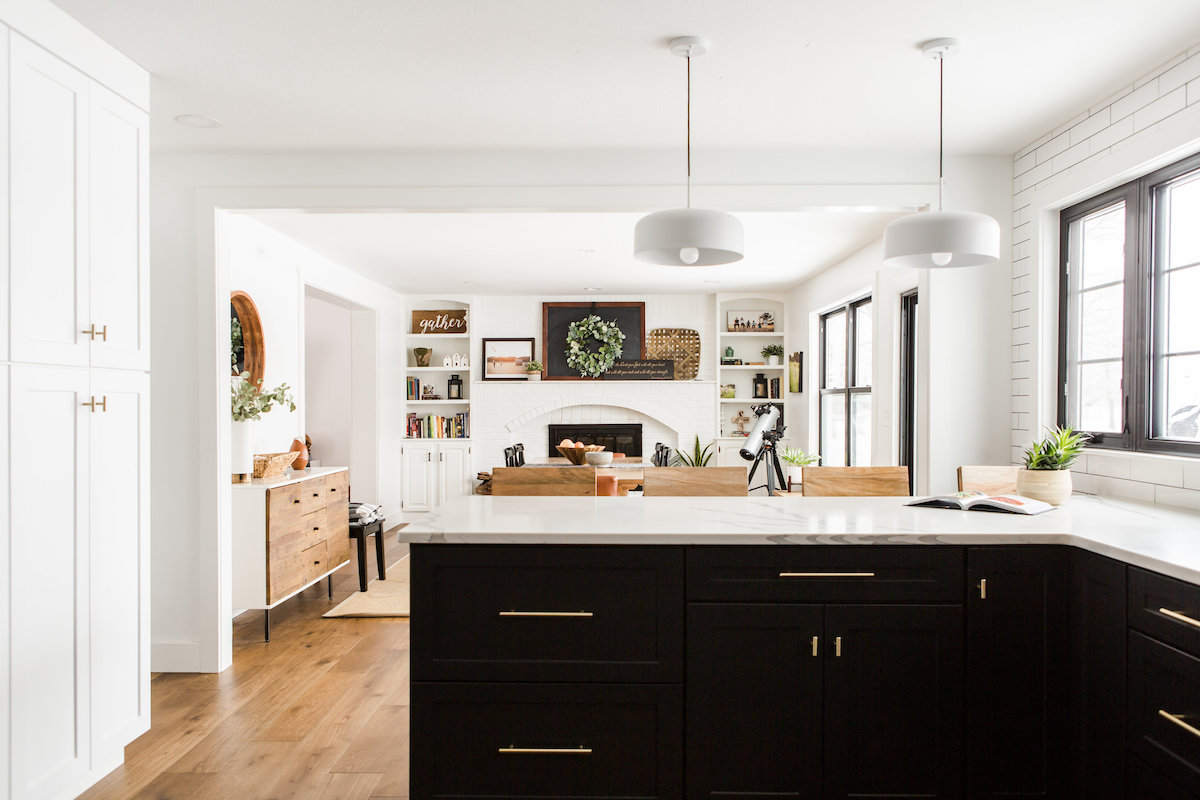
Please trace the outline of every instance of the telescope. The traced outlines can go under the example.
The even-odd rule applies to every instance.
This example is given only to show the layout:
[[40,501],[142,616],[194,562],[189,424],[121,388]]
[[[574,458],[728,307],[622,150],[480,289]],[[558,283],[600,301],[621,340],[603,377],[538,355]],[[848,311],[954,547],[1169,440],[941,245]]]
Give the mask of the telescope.
[[[752,483],[759,464],[769,457],[770,461],[766,467],[767,473],[765,487],[769,496],[774,496],[777,487],[786,486],[783,470],[775,447],[782,435],[784,429],[777,427],[780,416],[780,409],[775,404],[764,404],[751,407],[758,418],[756,423],[739,452],[744,459],[754,462],[748,473],[748,484]],[[750,491],[760,487],[750,486]]]

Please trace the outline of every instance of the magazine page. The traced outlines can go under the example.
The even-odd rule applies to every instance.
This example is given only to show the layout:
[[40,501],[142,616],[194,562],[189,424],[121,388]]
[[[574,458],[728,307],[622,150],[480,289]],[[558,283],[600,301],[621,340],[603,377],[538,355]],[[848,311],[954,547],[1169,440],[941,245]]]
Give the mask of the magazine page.
[[1044,502],[1017,495],[1001,495],[997,496],[986,496],[967,501],[965,507],[970,510],[990,511],[1030,515],[1042,513],[1052,510],[1054,506]]
[[976,491],[964,491],[947,495],[919,498],[905,504],[911,506],[916,506],[967,510],[971,501],[977,499],[986,499],[986,494]]

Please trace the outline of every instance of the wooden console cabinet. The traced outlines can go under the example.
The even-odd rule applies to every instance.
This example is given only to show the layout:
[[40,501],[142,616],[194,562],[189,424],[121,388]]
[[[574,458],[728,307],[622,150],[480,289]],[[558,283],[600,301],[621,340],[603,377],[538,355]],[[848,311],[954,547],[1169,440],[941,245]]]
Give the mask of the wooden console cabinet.
[[350,545],[348,522],[348,470],[343,467],[314,469],[233,486],[233,608],[238,609],[271,609],[349,562]]

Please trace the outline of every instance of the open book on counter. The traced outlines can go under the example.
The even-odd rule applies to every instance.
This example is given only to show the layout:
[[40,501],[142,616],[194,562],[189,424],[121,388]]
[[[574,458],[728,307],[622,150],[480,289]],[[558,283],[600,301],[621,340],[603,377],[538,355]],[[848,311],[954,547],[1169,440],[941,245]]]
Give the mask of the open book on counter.
[[990,496],[978,491],[966,491],[953,494],[916,499],[905,504],[911,506],[956,509],[969,511],[974,510],[982,511],[1033,515],[1052,510],[1056,507],[1044,502],[1019,495],[996,495]]

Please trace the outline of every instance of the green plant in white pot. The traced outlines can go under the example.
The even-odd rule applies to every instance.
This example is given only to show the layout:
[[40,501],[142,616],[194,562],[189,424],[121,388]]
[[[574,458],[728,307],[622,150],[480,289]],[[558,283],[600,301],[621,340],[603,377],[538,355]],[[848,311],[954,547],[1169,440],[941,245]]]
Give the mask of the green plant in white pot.
[[1072,491],[1070,468],[1082,453],[1087,441],[1091,438],[1090,434],[1074,431],[1071,427],[1050,429],[1043,439],[1031,445],[1025,452],[1024,468],[1018,471],[1017,494],[1058,506],[1069,497]]
[[252,439],[253,423],[261,418],[262,414],[267,413],[276,405],[287,406],[289,411],[295,411],[296,407],[288,386],[285,382],[270,392],[261,388],[261,378],[256,385],[250,382],[250,372],[244,372],[237,376],[233,376],[231,382],[232,433],[231,438],[231,471],[236,475],[249,475],[253,470],[253,443]]
[[527,380],[532,381],[541,381],[543,366],[541,362],[534,360],[526,362],[525,369]]
[[781,364],[781,360],[784,353],[784,349],[782,345],[778,344],[771,344],[764,346],[761,350],[761,356],[766,359],[768,364],[772,366],[777,366]]
[[779,456],[786,465],[785,469],[789,484],[799,486],[802,482],[802,467],[818,464],[821,458],[819,454],[807,454],[802,449],[788,447],[779,451]]

